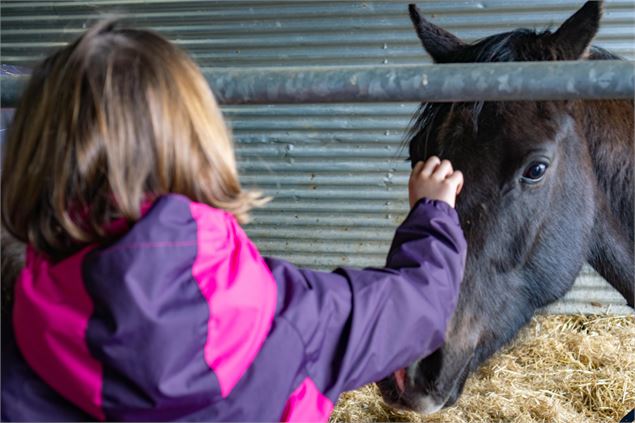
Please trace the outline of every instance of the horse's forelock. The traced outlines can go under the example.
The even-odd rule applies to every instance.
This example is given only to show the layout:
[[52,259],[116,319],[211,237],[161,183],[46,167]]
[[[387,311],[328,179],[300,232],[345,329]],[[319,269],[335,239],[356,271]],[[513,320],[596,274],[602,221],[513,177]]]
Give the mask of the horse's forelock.
[[[425,159],[432,152],[431,147],[435,150],[442,150],[448,145],[437,137],[437,145],[430,146],[433,133],[438,134],[440,129],[444,126],[450,117],[454,117],[458,114],[462,128],[471,128],[472,135],[475,137],[478,130],[478,126],[479,118],[484,106],[484,101],[477,102],[447,103],[422,103],[411,119],[408,131],[407,130],[404,142],[410,142],[410,160],[418,160]],[[439,151],[435,154],[441,154]]]

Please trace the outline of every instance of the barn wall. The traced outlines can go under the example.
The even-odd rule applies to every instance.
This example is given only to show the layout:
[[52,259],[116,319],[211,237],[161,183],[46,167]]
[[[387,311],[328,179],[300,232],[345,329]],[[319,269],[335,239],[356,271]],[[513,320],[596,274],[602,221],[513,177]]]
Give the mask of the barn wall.
[[[394,229],[407,213],[407,154],[402,137],[417,104],[371,104],[236,106],[223,108],[235,134],[243,184],[261,189],[275,198],[267,208],[254,212],[254,222],[246,228],[264,254],[283,257],[299,265],[327,270],[339,266],[382,266]],[[101,0],[94,1],[10,2],[2,3],[1,51],[2,63],[29,67],[54,48],[66,44],[98,18],[117,16],[139,27],[153,28],[188,50],[201,66],[210,68],[345,65],[427,64],[430,60],[422,50],[409,21],[406,2],[308,2]],[[556,27],[581,5],[581,1],[419,1],[420,9],[433,21],[468,41],[519,27]],[[570,294],[546,312],[629,312],[620,296],[586,266]],[[631,1],[607,1],[603,22],[595,43],[631,60],[635,60],[635,7]]]

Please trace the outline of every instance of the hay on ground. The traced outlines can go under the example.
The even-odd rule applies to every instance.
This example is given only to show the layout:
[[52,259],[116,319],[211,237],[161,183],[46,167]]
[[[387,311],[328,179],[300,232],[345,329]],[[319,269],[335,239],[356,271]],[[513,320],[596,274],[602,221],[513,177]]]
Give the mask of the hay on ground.
[[635,316],[591,316],[545,315],[535,317],[527,328],[523,329],[516,340],[485,363],[469,378],[462,397],[454,406],[427,417],[415,413],[396,410],[384,405],[374,384],[342,395],[331,418],[332,422],[403,421],[438,423],[489,422],[616,422],[635,406]]

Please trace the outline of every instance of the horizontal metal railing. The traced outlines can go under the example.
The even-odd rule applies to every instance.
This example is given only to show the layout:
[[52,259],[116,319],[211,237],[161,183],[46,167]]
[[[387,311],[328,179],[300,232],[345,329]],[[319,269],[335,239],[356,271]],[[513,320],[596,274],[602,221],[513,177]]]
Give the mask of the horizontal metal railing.
[[[635,91],[635,62],[620,60],[594,61],[515,62],[495,63],[468,63],[464,64],[381,66],[264,68],[253,69],[243,68],[204,68],[203,72],[221,104],[287,104],[308,103],[433,101],[438,102],[465,101],[554,100],[577,99],[633,99]],[[25,75],[4,74],[0,76],[2,107],[10,107],[15,105],[28,79]]]

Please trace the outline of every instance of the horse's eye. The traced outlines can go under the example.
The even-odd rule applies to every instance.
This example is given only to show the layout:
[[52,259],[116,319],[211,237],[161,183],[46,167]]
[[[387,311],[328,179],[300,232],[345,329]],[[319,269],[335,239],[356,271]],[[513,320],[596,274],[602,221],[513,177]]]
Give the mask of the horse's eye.
[[522,177],[524,182],[534,183],[539,181],[543,178],[548,166],[546,163],[538,162],[534,162],[524,172]]

